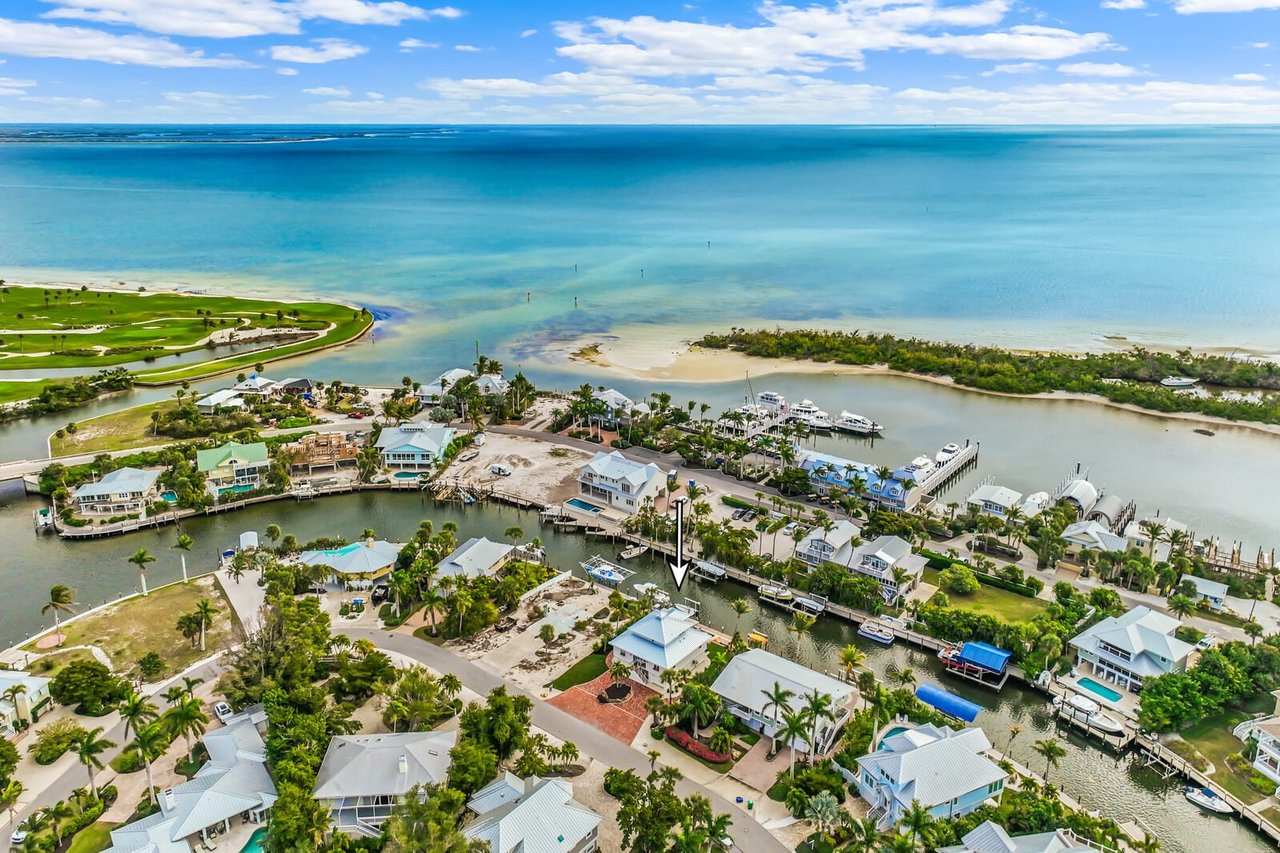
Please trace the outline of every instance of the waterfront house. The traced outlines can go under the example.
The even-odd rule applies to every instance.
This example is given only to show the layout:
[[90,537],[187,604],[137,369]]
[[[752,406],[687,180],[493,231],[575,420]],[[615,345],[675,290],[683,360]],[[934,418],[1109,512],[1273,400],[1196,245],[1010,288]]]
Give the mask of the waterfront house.
[[1179,586],[1183,583],[1189,583],[1195,586],[1196,590],[1195,601],[1206,603],[1210,608],[1216,611],[1224,608],[1229,589],[1227,584],[1188,574],[1183,574],[1179,581]]
[[312,380],[305,378],[290,377],[281,380],[276,383],[274,390],[278,395],[291,395],[301,397],[307,397],[315,391],[316,383]]
[[443,460],[447,450],[456,435],[455,428],[426,422],[416,422],[395,426],[383,427],[375,445],[379,452],[385,468],[402,471],[427,471]]
[[254,718],[242,715],[224,727],[206,734],[201,738],[210,757],[192,779],[158,793],[160,811],[111,832],[112,845],[106,853],[188,853],[208,837],[209,830],[229,831],[233,822],[241,818],[254,823],[261,823],[276,800],[277,790],[266,765],[265,747]]
[[[1188,548],[1192,535],[1187,525],[1174,519],[1166,517],[1151,517],[1130,522],[1123,530],[1128,546],[1140,549],[1144,553],[1149,553],[1155,561],[1167,561],[1171,553],[1171,545],[1163,538],[1176,531],[1186,535]],[[1162,538],[1152,547],[1149,529],[1151,525],[1158,525],[1163,528]]]
[[869,576],[880,582],[882,596],[887,603],[893,603],[908,593],[919,582],[928,560],[921,555],[912,552],[910,543],[894,535],[883,535],[870,542],[865,542],[852,549],[847,565],[850,571]]
[[270,467],[268,448],[264,442],[244,444],[229,442],[215,448],[197,451],[197,469],[204,473],[209,486],[216,494],[224,490],[247,491],[262,486],[262,477]]
[[277,391],[277,383],[267,378],[257,374],[253,374],[232,386],[231,390],[245,396],[252,396],[263,397],[275,395]]
[[131,467],[123,467],[108,473],[99,480],[83,484],[76,488],[72,496],[75,512],[85,516],[114,516],[143,513],[146,507],[160,500],[158,481],[163,469],[142,469]]
[[633,410],[641,415],[647,415],[650,411],[650,407],[645,403],[635,401],[613,388],[609,388],[602,391],[597,391],[592,398],[606,406],[607,416],[612,419],[629,419]]
[[1020,509],[1023,502],[1023,495],[1018,491],[991,483],[984,483],[972,492],[966,500],[966,504],[977,512],[988,514],[1005,521],[1014,508]]
[[1127,542],[1124,537],[1115,534],[1098,521],[1090,520],[1072,523],[1063,530],[1061,537],[1065,542],[1064,558],[1078,560],[1080,554],[1085,550],[1102,551],[1125,551]]
[[203,415],[212,415],[220,411],[240,411],[246,408],[246,403],[241,394],[233,389],[220,389],[198,400],[196,404],[197,412]]
[[474,375],[471,370],[464,368],[454,368],[446,371],[432,381],[420,387],[418,395],[424,404],[436,404],[449,393],[449,390],[459,383],[470,378]]
[[812,528],[795,547],[795,557],[810,566],[815,567],[826,562],[831,562],[848,565],[850,553],[860,533],[860,527],[845,519],[835,523],[833,528],[828,532],[820,526]]
[[0,697],[15,687],[13,699],[0,698],[0,735],[8,737],[15,734],[26,725],[38,721],[41,712],[52,703],[49,691],[50,679],[31,675],[24,671],[14,670],[0,670]]
[[493,575],[500,568],[512,559],[515,550],[512,545],[493,541],[483,537],[474,537],[469,539],[446,557],[437,565],[438,577],[452,576],[470,580],[482,575]]
[[480,393],[485,396],[498,395],[506,394],[510,387],[510,382],[499,374],[482,374],[476,377],[475,384]]
[[562,779],[543,779],[534,775],[522,780],[509,773],[475,793],[468,803],[467,809],[478,816],[462,830],[469,839],[487,844],[492,853],[594,853],[598,848],[598,829],[602,817],[575,799],[572,784]]
[[379,837],[381,825],[408,790],[414,786],[444,784],[451,761],[450,752],[457,742],[457,730],[339,736],[331,739],[316,777],[314,798],[329,811],[331,824],[334,829],[352,835]]
[[1086,518],[1099,499],[1099,493],[1096,487],[1086,479],[1080,478],[1073,478],[1063,484],[1056,494],[1057,501],[1069,504],[1075,509],[1078,518]]
[[797,465],[808,472],[811,486],[817,493],[825,495],[837,492],[852,494],[893,509],[905,509],[915,505],[921,497],[913,477],[903,469],[894,472],[892,476],[883,479],[877,474],[878,466],[806,449],[796,445]]
[[279,456],[288,459],[292,471],[305,469],[309,476],[316,470],[332,469],[336,471],[341,467],[355,464],[363,443],[363,434],[359,433],[350,434],[333,432],[308,434],[297,441],[280,446]]
[[950,820],[973,812],[985,803],[1000,801],[1007,773],[985,755],[992,746],[981,729],[976,727],[959,730],[928,724],[891,735],[883,739],[877,750],[858,759],[857,785],[860,794],[870,807],[869,815],[881,829],[890,829],[916,801],[938,820]]
[[[712,685],[712,690],[722,698],[725,711],[740,719],[751,729],[772,738],[779,729],[782,716],[785,712],[800,712],[805,704],[805,696],[815,692],[831,696],[834,719],[821,721],[816,738],[816,753],[821,756],[830,750],[839,732],[851,716],[856,694],[854,686],[808,668],[790,660],[757,648],[736,655],[728,663]],[[766,693],[774,690],[775,684],[793,695],[780,710],[770,705]],[[798,739],[793,746],[797,751],[808,753],[813,750],[807,739]]]
[[1091,673],[1128,690],[1137,691],[1141,688],[1144,679],[1169,673],[1185,671],[1188,658],[1194,649],[1192,645],[1176,638],[1175,633],[1180,626],[1179,620],[1143,606],[1137,606],[1118,617],[1107,617],[1070,640],[1070,645],[1077,650],[1077,665],[1084,666],[1087,662]]
[[666,474],[655,464],[631,461],[615,450],[611,452],[599,452],[581,468],[578,478],[580,496],[593,503],[620,510],[628,514],[636,513],[646,499],[655,499],[665,493],[667,482]]
[[1271,695],[1276,699],[1273,713],[1267,716],[1246,720],[1238,724],[1232,732],[1236,737],[1246,743],[1251,739],[1256,742],[1256,754],[1252,764],[1255,769],[1273,782],[1280,784],[1280,690],[1274,690]]
[[305,551],[299,555],[298,562],[310,566],[322,566],[332,570],[326,582],[333,584],[341,584],[347,588],[368,588],[375,581],[389,574],[394,568],[403,545],[382,540],[369,539],[337,548]]
[[611,641],[615,660],[631,666],[633,679],[647,685],[659,684],[663,672],[673,669],[698,670],[708,662],[707,647],[713,635],[700,628],[687,608],[671,606],[652,611],[640,619]]
[[939,848],[936,853],[1096,853],[1095,848],[1079,838],[1069,829],[1058,829],[1041,833],[1016,836],[1010,836],[1003,827],[989,820],[978,826],[962,837],[961,844]]

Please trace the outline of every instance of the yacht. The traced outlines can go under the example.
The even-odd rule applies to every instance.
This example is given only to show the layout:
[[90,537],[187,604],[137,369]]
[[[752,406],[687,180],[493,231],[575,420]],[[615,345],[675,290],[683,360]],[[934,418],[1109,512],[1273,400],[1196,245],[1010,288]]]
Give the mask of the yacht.
[[833,422],[834,428],[842,431],[860,435],[870,435],[880,433],[883,429],[881,425],[866,417],[847,411],[842,411],[839,416]]
[[1165,387],[1172,388],[1189,388],[1195,386],[1199,380],[1194,378],[1175,376],[1167,376],[1161,380],[1160,384]]
[[806,399],[790,407],[789,413],[792,418],[812,430],[822,432],[832,431],[833,425],[828,413],[820,409],[811,401]]
[[960,445],[956,443],[948,443],[942,447],[940,451],[935,455],[935,460],[938,465],[944,465],[960,453],[962,449]]
[[1209,788],[1200,788],[1189,786],[1185,790],[1186,799],[1206,810],[1220,814],[1230,814],[1233,810],[1230,805]]
[[1102,711],[1098,703],[1077,694],[1064,703],[1061,697],[1054,697],[1053,706],[1065,717],[1087,728],[1109,734],[1124,734],[1124,726],[1118,719]]
[[934,460],[926,455],[922,455],[915,458],[907,465],[903,467],[902,471],[910,475],[914,475],[915,482],[921,482],[931,474],[937,466]]
[[759,406],[771,412],[777,412],[786,408],[786,400],[784,396],[776,392],[768,391],[764,391],[756,396],[756,401]]

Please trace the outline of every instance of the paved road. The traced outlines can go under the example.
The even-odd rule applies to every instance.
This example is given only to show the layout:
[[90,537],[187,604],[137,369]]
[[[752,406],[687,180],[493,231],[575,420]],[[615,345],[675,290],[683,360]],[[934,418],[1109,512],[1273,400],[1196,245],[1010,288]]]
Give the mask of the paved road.
[[[648,757],[559,709],[507,683],[503,679],[448,650],[416,639],[409,635],[378,630],[352,629],[345,632],[353,640],[368,639],[385,649],[405,655],[439,672],[449,672],[458,676],[466,686],[483,695],[503,684],[512,692],[528,696],[533,702],[532,723],[559,739],[573,741],[582,755],[591,757],[613,767],[633,770],[643,775],[648,772]],[[741,851],[785,853],[787,847],[741,809],[703,786],[684,778],[677,788],[683,797],[697,792],[710,800],[715,811],[730,814],[734,821],[729,834]]]

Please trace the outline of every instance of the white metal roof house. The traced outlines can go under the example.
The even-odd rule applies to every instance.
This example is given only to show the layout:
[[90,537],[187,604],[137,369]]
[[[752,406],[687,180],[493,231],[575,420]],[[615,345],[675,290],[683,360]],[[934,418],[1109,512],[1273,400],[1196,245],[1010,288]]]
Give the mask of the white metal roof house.
[[336,829],[353,835],[378,836],[382,824],[405,793],[415,785],[444,783],[450,763],[450,752],[457,740],[457,730],[342,736],[331,739],[317,774],[313,797],[330,810],[331,822]]
[[665,474],[655,463],[642,463],[628,459],[616,450],[608,453],[600,452],[580,469],[578,479],[580,496],[603,506],[618,509],[628,514],[633,514],[638,511],[646,499],[655,499],[664,493],[667,483]]
[[1129,523],[1124,530],[1124,535],[1130,546],[1138,548],[1145,552],[1150,552],[1156,561],[1169,559],[1171,549],[1170,544],[1162,539],[1156,542],[1154,548],[1151,547],[1151,536],[1149,530],[1150,525],[1157,524],[1165,530],[1162,536],[1174,531],[1179,531],[1190,536],[1188,525],[1171,518],[1158,516],[1144,519],[1137,519]]
[[821,526],[812,528],[795,547],[795,557],[810,566],[817,566],[828,561],[847,565],[854,540],[860,535],[860,527],[847,520],[836,521],[831,531],[826,533]]
[[471,370],[464,368],[454,368],[446,371],[432,381],[420,387],[419,396],[424,402],[437,402],[444,396],[448,394],[450,389],[460,382],[475,375]]
[[1095,849],[1077,838],[1072,831],[1065,829],[1013,837],[1000,825],[988,820],[978,826],[962,837],[960,844],[937,849],[937,853],[1095,853]]
[[1238,724],[1233,731],[1234,736],[1243,742],[1247,742],[1251,738],[1257,742],[1257,750],[1252,767],[1274,782],[1280,783],[1280,690],[1276,690],[1271,692],[1276,701],[1274,710],[1271,715],[1246,720]]
[[505,394],[510,387],[510,383],[506,378],[499,374],[482,374],[476,378],[475,385],[482,395]]
[[630,665],[633,679],[645,684],[658,684],[662,673],[671,669],[697,670],[707,663],[706,648],[713,636],[699,627],[687,609],[675,605],[651,611],[611,641],[615,659]]
[[9,736],[16,733],[20,723],[29,723],[37,721],[42,710],[51,704],[49,689],[50,679],[32,675],[24,671],[12,670],[0,670],[0,695],[17,685],[23,688],[20,692],[16,692],[12,700],[0,699],[0,736]]
[[307,565],[328,567],[333,570],[330,582],[341,583],[353,588],[372,585],[372,581],[388,574],[393,570],[403,544],[371,539],[349,544],[340,548],[306,551],[299,555],[298,561]]
[[[886,602],[894,602],[911,590],[919,580],[927,563],[927,558],[912,552],[910,543],[896,536],[883,535],[870,542],[865,542],[852,550],[847,566],[851,571],[870,576],[880,582],[882,595]],[[900,570],[906,573],[906,577],[900,581],[894,570]]]
[[1125,537],[1114,534],[1105,526],[1096,520],[1074,522],[1064,529],[1060,537],[1066,541],[1066,556],[1074,557],[1084,550],[1110,551],[1124,551],[1128,547]]
[[416,422],[399,425],[384,427],[375,444],[381,455],[384,467],[397,470],[418,471],[429,470],[441,460],[456,434],[455,428],[429,423]]
[[896,825],[905,811],[917,801],[937,819],[953,819],[972,812],[989,800],[1000,801],[1006,773],[985,754],[992,746],[980,728],[958,730],[929,724],[885,738],[878,750],[856,760],[859,766],[857,783],[860,794],[872,806],[869,814],[883,830]]
[[493,541],[483,537],[474,537],[469,539],[441,561],[438,565],[439,577],[450,576],[460,576],[468,579],[491,574],[510,560],[515,549],[509,544]]
[[602,391],[598,391],[593,395],[594,399],[602,403],[607,407],[609,416],[616,418],[628,418],[633,410],[642,415],[650,413],[650,408],[646,403],[635,401],[616,389],[609,388]]
[[119,515],[141,512],[150,504],[160,499],[157,481],[163,469],[142,469],[131,467],[123,467],[110,472],[97,481],[85,483],[76,488],[72,496],[77,512],[87,515]]
[[467,807],[479,816],[462,830],[468,838],[485,842],[494,853],[592,853],[598,849],[598,827],[603,818],[574,799],[572,784],[560,779],[544,779],[534,776],[521,781],[510,773],[474,794]]
[[1011,510],[1016,507],[1020,508],[1023,498],[1023,494],[1010,488],[991,483],[984,483],[976,488],[966,500],[966,504],[980,512],[989,514],[1005,520]]
[[231,390],[243,394],[264,396],[274,393],[276,382],[258,374],[252,374],[243,381],[232,386]]
[[229,388],[216,391],[198,400],[196,404],[197,410],[200,414],[210,415],[220,408],[227,409],[244,409],[247,405],[240,392]]
[[[773,737],[779,727],[782,714],[786,711],[798,712],[804,707],[806,695],[816,692],[828,695],[833,699],[834,720],[824,721],[817,732],[817,754],[824,754],[830,749],[838,732],[849,718],[856,691],[854,686],[761,649],[752,649],[732,657],[710,688],[723,699],[725,709],[762,734]],[[772,692],[776,685],[793,694],[784,709],[766,708],[769,702],[765,692]],[[805,740],[798,740],[794,746],[798,751],[809,752],[811,747]]]
[[1195,586],[1198,600],[1205,601],[1213,610],[1221,610],[1225,604],[1229,589],[1227,584],[1188,574],[1183,574],[1179,581],[1179,585],[1185,582],[1189,582]]
[[1129,690],[1139,690],[1145,678],[1185,670],[1188,658],[1194,649],[1192,645],[1176,638],[1175,633],[1180,624],[1177,619],[1140,605],[1117,617],[1107,617],[1068,641],[1077,651],[1078,664],[1090,663],[1092,673]]
[[112,846],[107,853],[190,853],[192,836],[207,838],[208,829],[216,827],[230,828],[232,821],[245,814],[251,822],[261,822],[276,799],[276,787],[265,765],[265,746],[252,718],[243,716],[224,727],[204,735],[202,739],[209,753],[209,760],[192,779],[159,794],[160,811],[139,821],[127,824],[111,832]]

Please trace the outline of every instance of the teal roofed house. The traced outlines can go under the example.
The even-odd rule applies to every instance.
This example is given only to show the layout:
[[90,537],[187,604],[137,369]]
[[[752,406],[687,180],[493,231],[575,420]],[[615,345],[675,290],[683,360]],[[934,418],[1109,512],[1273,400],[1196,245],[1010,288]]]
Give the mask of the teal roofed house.
[[83,484],[75,489],[72,497],[77,512],[87,515],[123,515],[129,513],[140,513],[150,504],[160,499],[157,481],[163,470],[124,467],[108,473],[99,480]]
[[262,483],[261,477],[271,465],[266,443],[258,442],[247,444],[229,442],[216,448],[197,451],[197,469],[204,473],[211,488],[221,491],[232,489],[239,491],[246,491],[260,487]]
[[370,539],[337,548],[306,551],[299,556],[298,561],[305,565],[326,567],[332,570],[327,582],[342,585],[348,588],[368,588],[375,581],[389,574],[394,568],[403,544]]
[[418,422],[383,428],[375,444],[381,456],[384,467],[395,470],[412,471],[427,471],[443,460],[446,451],[456,435],[454,428],[431,423]]

